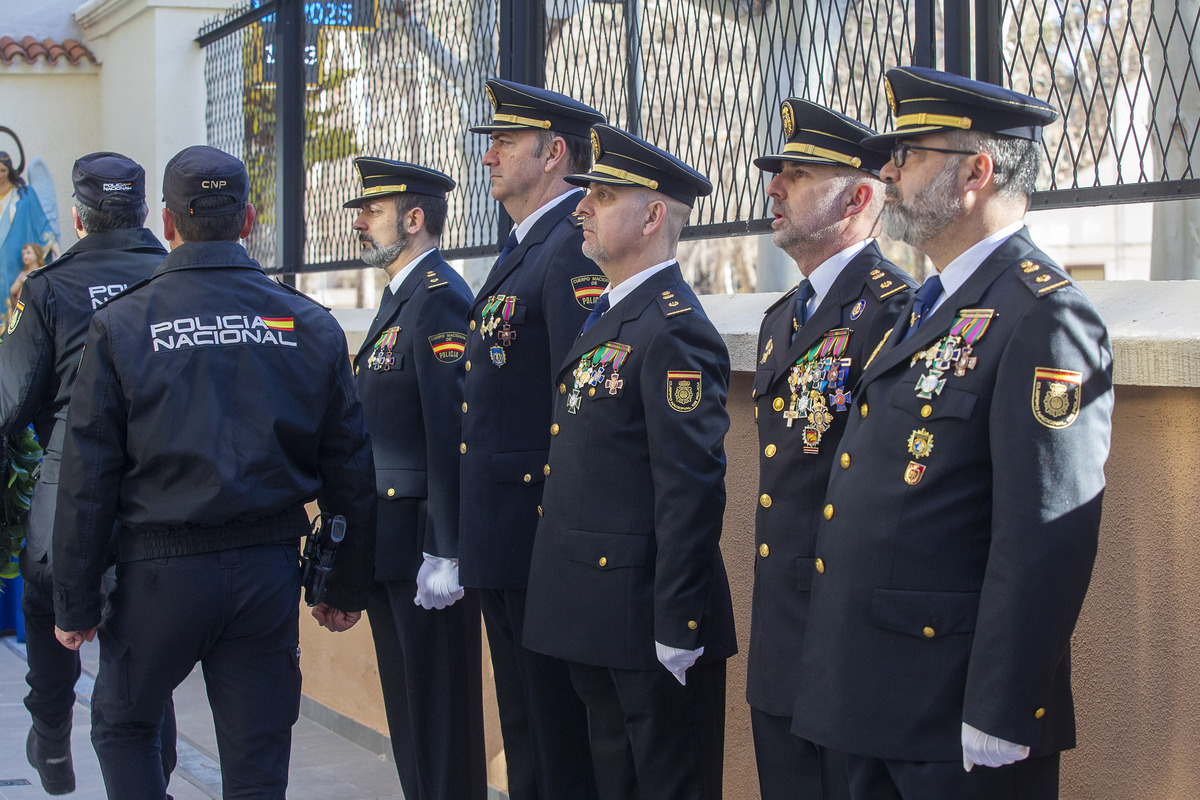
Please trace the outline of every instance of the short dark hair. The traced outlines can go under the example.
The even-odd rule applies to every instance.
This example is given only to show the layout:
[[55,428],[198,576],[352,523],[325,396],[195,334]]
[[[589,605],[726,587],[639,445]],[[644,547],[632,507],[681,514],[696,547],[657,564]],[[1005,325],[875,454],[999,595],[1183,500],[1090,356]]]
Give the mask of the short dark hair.
[[[245,219],[246,206],[242,205],[237,212],[216,216],[196,216],[184,215],[168,209],[179,237],[186,242],[231,241],[238,241]],[[221,207],[229,204],[229,198],[224,196],[212,195],[197,198],[192,201],[192,207],[197,209]]]
[[108,212],[90,207],[76,200],[75,205],[84,231],[90,234],[117,230],[141,228],[146,220],[147,206],[143,203],[138,209],[115,212]]
[[424,228],[426,232],[436,238],[441,236],[448,213],[448,199],[412,192],[404,192],[396,195],[396,222],[398,231],[403,235],[403,219],[406,214],[415,208],[420,208],[424,215]]
[[1027,139],[975,131],[954,131],[948,135],[953,147],[976,150],[990,155],[993,163],[993,183],[999,197],[1015,200],[1020,199],[1028,202],[1030,196],[1035,190],[1041,162],[1042,148],[1040,143]]
[[538,134],[538,142],[533,157],[540,157],[545,148],[551,145],[554,138],[563,138],[566,147],[568,167],[568,174],[580,174],[590,171],[593,165],[593,152],[590,138],[575,135],[551,130],[540,130]]

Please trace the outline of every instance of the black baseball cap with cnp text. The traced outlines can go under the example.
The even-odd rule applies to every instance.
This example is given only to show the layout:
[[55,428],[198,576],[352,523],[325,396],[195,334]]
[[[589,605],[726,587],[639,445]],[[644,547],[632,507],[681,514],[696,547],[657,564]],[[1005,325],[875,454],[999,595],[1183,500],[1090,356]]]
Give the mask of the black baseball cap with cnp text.
[[[248,176],[245,166],[239,159],[213,147],[197,145],[185,149],[176,154],[166,166],[163,181],[163,201],[168,210],[177,214],[200,217],[221,216],[234,213],[244,207],[248,199]],[[209,197],[220,198],[225,201],[210,207],[195,207],[196,201]]]
[[116,152],[100,151],[83,156],[75,161],[72,172],[74,195],[82,205],[104,212],[115,213],[139,210],[145,203],[145,173],[142,167],[130,159]]

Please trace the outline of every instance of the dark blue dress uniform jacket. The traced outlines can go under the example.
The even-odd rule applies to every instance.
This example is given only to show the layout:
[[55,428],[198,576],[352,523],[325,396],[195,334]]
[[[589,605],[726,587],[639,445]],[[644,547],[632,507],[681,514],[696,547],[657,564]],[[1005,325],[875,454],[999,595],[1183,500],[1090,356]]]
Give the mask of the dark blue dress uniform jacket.
[[[915,761],[961,760],[961,722],[1012,742],[1031,745],[1033,757],[1068,749],[1076,743],[1068,645],[1087,589],[1096,552],[1112,411],[1111,348],[1104,324],[1088,298],[1021,231],[1009,238],[905,341],[900,340],[910,321],[908,308],[856,386],[855,410],[839,448],[847,459],[834,465],[816,548],[817,563],[792,731],[819,744],[873,757]],[[972,350],[977,363],[960,376],[948,370],[940,394],[917,397],[917,379],[930,373],[923,359],[913,359],[947,334],[960,309],[993,309],[995,316]]]
[[[554,375],[586,319],[596,297],[585,290],[607,284],[597,266],[581,254],[582,233],[571,213],[583,193],[576,192],[542,216],[504,261],[496,265],[477,294],[470,312],[466,369],[461,478],[460,575],[463,586],[490,589],[525,589],[544,476],[542,472],[549,447]],[[517,337],[508,348],[501,346],[495,333],[486,336],[481,330],[483,309],[489,298],[500,295],[518,297],[509,322]],[[506,359],[500,368],[492,362],[491,347],[502,347]]]
[[90,320],[96,308],[131,285],[149,277],[168,253],[150,230],[141,227],[88,234],[65,252],[57,261],[28,275],[20,299],[21,311],[14,310],[11,330],[5,334],[0,349],[0,433],[6,435],[31,423],[45,452],[27,523],[26,556],[36,562],[49,553],[68,404]]
[[[237,242],[184,243],[169,254],[150,279],[103,306],[93,317],[69,410],[54,540],[56,622],[63,630],[87,630],[100,621],[99,584],[115,521],[120,525],[118,545],[125,559],[126,537],[135,534],[163,557],[298,539],[306,530],[303,504],[317,498],[323,511],[345,515],[348,527],[327,586],[327,603],[346,612],[365,608],[371,580],[375,524],[374,474],[370,447],[347,356],[345,334],[330,314],[307,296],[271,280]],[[299,512],[300,527],[266,540],[259,522]]]
[[[371,435],[378,496],[378,520],[374,576],[377,581],[415,580],[425,552],[445,558],[458,558],[459,472],[462,385],[467,312],[472,297],[465,281],[434,251],[418,263],[380,310],[354,360],[355,379]],[[372,369],[372,356],[377,350],[391,359],[386,368]],[[379,341],[395,328],[395,341],[386,355]]]
[[[729,370],[726,347],[674,264],[650,277],[578,338],[558,370],[555,383],[556,401],[543,516],[537,530],[527,596],[524,645],[541,653],[585,664],[636,670],[662,669],[655,655],[655,642],[686,649],[706,648],[702,661],[725,659],[736,651],[730,595],[719,543],[725,499],[724,437],[729,423],[725,407]],[[582,389],[578,414],[567,413],[575,369],[584,354],[610,341],[633,347],[619,373],[623,384],[613,395],[604,383]],[[698,374],[699,387],[672,382],[668,373]]]
[[[791,290],[767,311],[759,333],[759,357],[753,390],[759,439],[759,497],[756,515],[756,549],[747,691],[749,705],[776,716],[792,716],[813,571],[815,538],[837,445],[854,406],[852,389],[880,334],[893,324],[910,295],[911,278],[886,260],[872,241],[844,267],[823,301],[790,345],[796,290]],[[790,429],[782,413],[790,404],[792,390],[788,381],[792,366],[833,329],[851,329],[842,358],[851,359],[843,381],[850,403],[841,411],[830,401],[831,420],[814,453],[804,452],[804,418],[796,419]]]

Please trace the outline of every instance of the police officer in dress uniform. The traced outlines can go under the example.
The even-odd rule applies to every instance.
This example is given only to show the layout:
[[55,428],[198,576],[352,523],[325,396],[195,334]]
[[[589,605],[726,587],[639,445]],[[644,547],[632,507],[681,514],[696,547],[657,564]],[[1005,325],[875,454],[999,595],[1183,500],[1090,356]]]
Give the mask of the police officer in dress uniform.
[[389,279],[378,313],[354,359],[355,379],[372,439],[378,497],[375,581],[368,607],[395,761],[405,797],[414,800],[483,800],[487,794],[483,732],[480,618],[476,591],[465,592],[458,583],[459,453],[466,316],[472,297],[465,280],[444,261],[437,247],[447,214],[447,194],[456,185],[448,175],[426,167],[378,158],[356,158],[363,193],[344,205],[360,211],[354,223],[365,262],[386,271]]
[[[26,524],[26,543],[19,562],[24,581],[23,606],[25,617],[29,693],[25,701],[33,722],[27,742],[27,757],[38,772],[45,792],[55,795],[73,792],[76,785],[70,746],[75,684],[80,674],[80,655],[62,647],[54,636],[51,543],[66,416],[75,373],[93,311],[129,285],[149,277],[167,253],[158,240],[146,227],[145,174],[141,166],[118,153],[98,152],[80,157],[73,166],[72,177],[76,201],[72,214],[79,241],[52,264],[29,275],[12,315],[0,354],[0,433],[6,436],[32,423],[45,452]],[[174,713],[168,699],[163,732],[162,767],[168,778],[175,764]]]
[[730,594],[719,546],[724,506],[726,409],[729,362],[724,343],[683,278],[675,256],[678,239],[695,199],[712,191],[709,180],[673,156],[619,129],[597,124],[592,130],[596,167],[567,180],[591,188],[578,207],[584,227],[584,254],[597,263],[611,282],[555,373],[555,409],[543,504],[530,570],[524,641],[529,648],[569,662],[572,682],[588,709],[593,763],[602,799],[721,798],[726,661],[736,650]]
[[[92,703],[92,737],[110,798],[163,798],[164,788],[156,738],[163,702],[200,661],[213,713],[225,797],[282,799],[286,791],[291,732],[300,704],[298,540],[309,528],[304,504],[316,498],[325,512],[344,515],[348,526],[323,598],[312,612],[325,627],[343,631],[357,622],[371,585],[375,519],[374,475],[370,448],[341,330],[330,314],[310,299],[269,279],[238,243],[254,226],[246,170],[240,161],[214,148],[198,146],[183,150],[167,164],[164,177],[164,232],[172,250],[150,279],[130,289],[94,313],[68,415],[54,536],[54,601],[58,639],[73,650],[100,629],[100,663]],[[101,620],[98,584],[116,523],[118,579]]]
[[591,167],[590,125],[605,119],[593,109],[558,93],[499,80],[488,80],[486,88],[495,113],[492,122],[470,129],[492,137],[482,162],[489,168],[492,193],[516,224],[469,312],[464,386],[461,483],[460,577],[463,586],[478,588],[494,672],[511,798],[519,800],[596,797],[588,756],[586,710],[574,694],[565,665],[522,646],[526,582],[549,445],[554,374],[607,281],[580,252],[583,236],[572,213],[582,193],[563,180],[566,175],[585,171]]
[[876,177],[888,156],[863,149],[861,141],[875,132],[846,116],[802,99],[784,100],[781,111],[786,142],[783,152],[755,159],[759,168],[775,174],[766,191],[772,200],[773,242],[797,262],[803,281],[767,310],[759,335],[759,360],[753,392],[760,445],[760,493],[756,521],[757,548],[747,689],[761,792],[764,800],[794,800],[798,798],[846,798],[847,792],[844,757],[791,734],[800,649],[803,639],[813,567],[815,537],[831,466],[852,406],[853,388],[874,343],[869,331],[891,325],[909,298],[910,278],[884,258],[874,240],[884,200],[884,185]]
[[1045,103],[1016,92],[927,69],[911,67],[889,70],[886,81],[896,129],[865,141],[867,147],[893,153],[880,175],[888,184],[883,230],[926,253],[936,271],[878,346],[855,390],[854,412],[838,449],[818,534],[808,630],[804,642],[793,731],[804,737],[847,753],[852,798],[1057,798],[1059,752],[1076,744],[1068,646],[1092,572],[1097,543],[1112,411],[1111,350],[1105,327],[1089,299],[1032,241],[1022,222],[1039,168],[1041,129],[1056,116]]

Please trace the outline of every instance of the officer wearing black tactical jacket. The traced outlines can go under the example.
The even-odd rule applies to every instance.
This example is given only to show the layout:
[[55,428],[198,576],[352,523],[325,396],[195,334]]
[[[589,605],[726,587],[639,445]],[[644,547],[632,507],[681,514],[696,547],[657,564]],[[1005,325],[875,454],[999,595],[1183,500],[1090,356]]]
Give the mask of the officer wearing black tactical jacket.
[[[149,277],[167,253],[158,240],[146,227],[145,176],[143,168],[123,155],[99,151],[76,160],[72,174],[76,203],[72,211],[78,242],[52,264],[30,274],[13,311],[0,353],[0,433],[7,436],[32,423],[45,452],[26,524],[26,543],[19,562],[24,584],[22,603],[25,616],[29,693],[25,701],[33,720],[26,753],[49,794],[63,794],[76,789],[70,746],[74,686],[80,674],[79,653],[61,647],[54,635],[51,540],[67,408],[90,320],[95,309],[128,286]],[[164,736],[164,766],[168,775],[174,764],[174,735]]]
[[[250,233],[255,217],[243,163],[212,147],[184,149],[168,163],[164,177],[164,231],[172,250],[151,278],[100,309],[91,324],[69,413],[55,533],[55,612],[59,641],[75,649],[100,626],[100,664],[92,702],[92,737],[110,797],[164,797],[154,726],[164,700],[200,661],[204,666],[226,796],[282,798],[286,791],[291,734],[300,701],[298,540],[309,526],[304,504],[316,498],[324,512],[344,515],[347,527],[323,601],[312,613],[332,631],[351,628],[365,608],[372,578],[375,519],[374,470],[360,403],[354,390],[344,334],[327,310],[295,291],[270,280],[237,242]],[[114,522],[117,526],[118,576],[101,624],[97,587]]]

